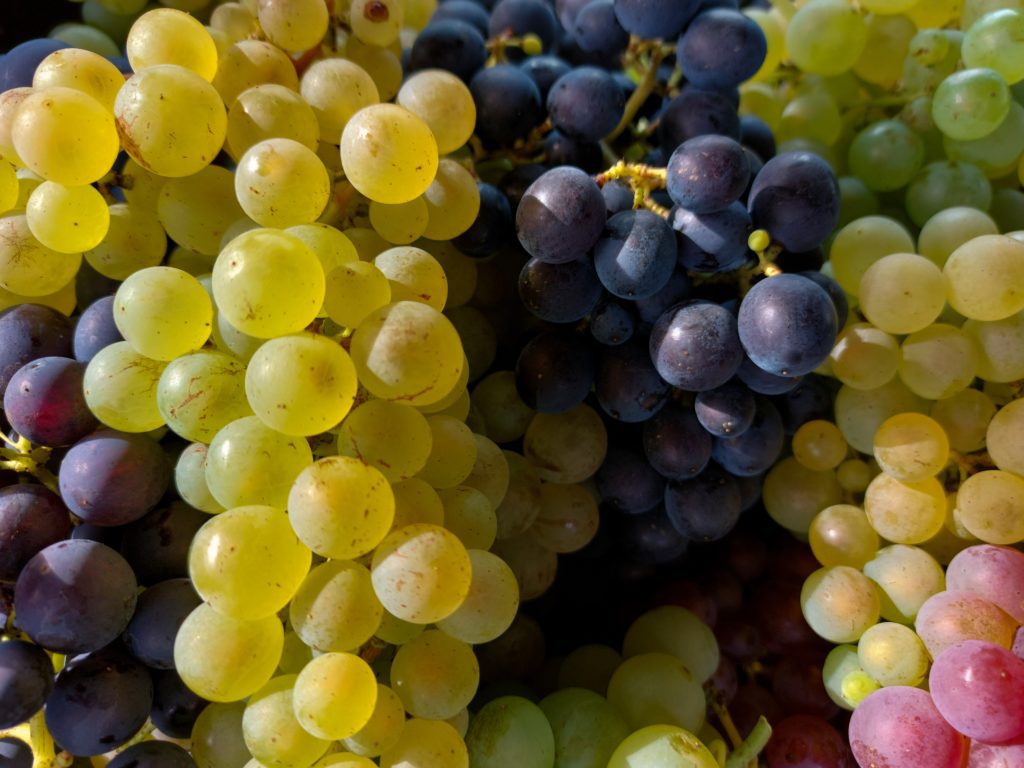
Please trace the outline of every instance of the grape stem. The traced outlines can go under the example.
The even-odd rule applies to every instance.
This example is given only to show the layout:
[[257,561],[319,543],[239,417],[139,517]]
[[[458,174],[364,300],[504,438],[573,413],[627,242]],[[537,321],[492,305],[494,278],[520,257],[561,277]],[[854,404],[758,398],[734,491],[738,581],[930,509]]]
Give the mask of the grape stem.
[[53,740],[46,726],[45,721],[44,711],[40,710],[27,723],[23,723],[13,728],[0,730],[0,738],[14,738],[28,745],[31,750],[33,757],[32,768],[67,768],[73,763],[73,756],[66,751],[56,752]]
[[762,714],[747,738],[726,758],[725,768],[743,768],[748,765],[752,768],[756,768],[759,754],[763,751],[771,736],[772,730],[766,718]]
[[[631,125],[639,110],[657,85],[657,74],[659,66],[667,54],[673,50],[663,45],[657,45],[651,49],[650,58],[645,62],[643,75],[633,92],[625,104],[622,117],[613,131],[605,137],[605,142],[612,142],[619,136]],[[636,37],[631,43],[631,49],[637,42]]]
[[30,474],[51,490],[59,494],[57,478],[45,465],[50,455],[50,449],[45,447],[33,447],[31,443],[27,438],[20,436],[17,441],[13,441],[3,434],[3,441],[7,446],[0,445],[0,468],[20,473]]

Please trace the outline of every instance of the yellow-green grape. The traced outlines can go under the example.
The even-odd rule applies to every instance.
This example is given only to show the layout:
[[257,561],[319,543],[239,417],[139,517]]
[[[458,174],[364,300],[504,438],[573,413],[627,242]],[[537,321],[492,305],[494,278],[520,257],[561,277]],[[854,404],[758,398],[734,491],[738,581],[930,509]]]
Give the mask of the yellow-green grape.
[[134,72],[156,65],[171,64],[181,66],[194,72],[208,82],[212,81],[217,69],[218,55],[216,46],[208,30],[197,20],[189,14],[170,8],[159,8],[144,13],[133,24],[127,38],[126,47],[127,56]]
[[823,664],[822,675],[826,692],[831,700],[838,706],[849,711],[853,711],[867,694],[881,686],[866,674],[860,664],[857,646],[849,644],[843,644],[835,647],[829,652]]
[[558,674],[558,689],[578,687],[605,695],[610,678],[622,661],[622,656],[614,649],[608,646],[599,644],[590,644],[580,646],[569,652],[562,661]]
[[902,545],[892,545],[879,550],[873,559],[863,567],[863,571],[880,589],[882,618],[903,624],[912,625],[919,609],[929,597],[945,590],[945,577],[943,569],[931,555],[919,547]]
[[521,535],[513,537],[501,539],[494,544],[492,551],[507,563],[515,575],[519,586],[521,600],[528,601],[542,596],[554,584],[558,567],[558,557],[556,553],[544,547],[529,535]]
[[395,505],[395,510],[392,528],[396,529],[415,523],[427,523],[440,526],[445,524],[445,510],[439,494],[426,482],[418,478],[410,478],[391,484]]
[[150,267],[134,273],[125,280],[117,290],[113,307],[115,324],[126,341],[141,354],[156,360],[168,361],[202,346],[209,337],[212,326],[212,304],[209,296],[196,278],[180,270],[169,267]]
[[528,534],[544,547],[560,554],[578,551],[587,545],[597,533],[599,518],[597,499],[591,490],[580,484],[544,483],[541,488],[541,506],[539,515],[528,530]]
[[226,139],[228,150],[237,161],[249,148],[263,140],[274,138],[285,138],[293,140],[315,151],[319,140],[319,125],[312,109],[295,90],[275,83],[269,83],[254,86],[242,92],[228,110]]
[[985,543],[999,545],[1010,545],[1024,540],[1024,478],[1004,470],[998,469],[980,472],[969,477],[960,487],[957,494],[956,506],[959,520],[970,533]]
[[72,280],[53,293],[42,296],[28,297],[15,294],[0,287],[0,311],[25,303],[34,303],[53,308],[62,314],[69,317],[73,314],[78,303],[76,291],[76,280]]
[[[999,469],[1019,475],[1024,476],[1024,400],[1013,400],[996,413],[986,412],[990,419],[985,436],[985,440],[989,454]],[[977,393],[984,397],[983,393]]]
[[209,23],[210,27],[224,33],[232,43],[250,37],[257,29],[257,21],[255,16],[243,3],[235,2],[224,2],[214,8],[210,16]]
[[331,183],[326,169],[314,151],[294,140],[286,138],[273,138],[261,141],[250,147],[240,159],[235,174],[235,192],[239,203],[247,215],[262,226],[283,228],[315,221],[326,207],[331,191]]
[[938,474],[946,465],[949,459],[949,444],[947,436],[939,423],[928,416],[917,413],[903,413],[892,416],[880,425],[874,437],[874,456],[883,472],[896,479],[905,482],[924,480]]
[[[988,395],[976,389],[967,388],[948,398],[935,403],[932,407],[930,414],[942,427],[948,436],[951,448],[962,453],[970,453],[986,447],[986,432],[992,430],[990,424],[996,414],[996,405]],[[1002,467],[998,458],[994,458],[998,466]],[[996,448],[996,453],[1000,452],[1003,448]],[[990,444],[989,449],[991,454],[992,448]],[[1006,412],[1005,408],[1000,413]]]
[[816,141],[828,146],[834,144],[838,138],[842,127],[839,111],[835,101],[826,90],[813,90],[798,95],[788,102],[781,116],[777,134],[781,142],[799,139]]
[[191,732],[191,754],[199,768],[241,768],[252,758],[245,744],[242,732],[242,719],[246,703],[240,701],[229,703],[214,703],[205,707],[196,720]]
[[349,10],[349,21],[354,35],[364,43],[380,47],[386,47],[397,41],[403,24],[403,3],[399,0],[352,0]]
[[886,384],[871,390],[860,390],[844,385],[837,394],[835,402],[835,421],[849,445],[861,453],[872,454],[874,436],[879,425],[891,416],[906,412],[926,413],[928,409],[927,401],[909,390],[899,379],[894,379]]
[[0,287],[16,294],[28,297],[41,296],[53,293],[72,281],[81,263],[82,255],[61,253],[47,247],[35,238],[30,229],[26,215],[12,215],[0,219]]
[[359,258],[353,243],[345,234],[334,227],[323,223],[308,223],[289,227],[284,231],[303,241],[317,256],[326,276],[340,265],[357,262]]
[[[208,283],[212,284],[212,279],[210,275],[216,257],[202,254],[182,246],[175,246],[168,256],[165,265],[183,271]],[[211,285],[208,292],[212,297],[212,285]],[[216,309],[214,313],[216,320]]]
[[398,400],[414,405],[428,405],[439,401],[449,394],[462,375],[465,362],[457,332],[447,318],[435,309],[421,302],[399,301],[372,311],[360,323],[352,338],[351,355],[359,375],[359,382],[370,392],[381,399]]
[[326,653],[310,661],[299,674],[294,684],[293,699],[296,718],[306,731],[322,739],[336,740],[352,736],[368,723],[376,705],[378,686],[373,671],[363,659],[350,653]]
[[950,325],[938,323],[906,337],[901,344],[898,374],[912,392],[928,399],[940,400],[951,397],[967,388],[974,379],[977,368],[977,350],[968,336],[960,329]]
[[17,157],[8,159],[17,160],[43,178],[70,187],[87,185],[103,177],[111,169],[119,149],[118,136],[110,110],[86,92],[62,86],[54,86],[43,91],[31,93],[22,100],[11,123],[10,136]]
[[230,324],[223,314],[215,311],[215,319],[211,339],[216,346],[223,351],[233,354],[243,361],[248,362],[257,349],[264,343],[265,339],[255,338],[243,333]]
[[785,45],[785,25],[773,14],[760,8],[749,7],[744,9],[744,13],[755,22],[764,34],[767,45],[765,59],[758,71],[750,80],[754,81],[762,81],[771,77],[777,70],[786,54]]
[[387,278],[390,285],[391,301],[415,301],[424,303],[439,311],[444,309],[448,289],[446,275],[440,263],[430,254],[424,250],[411,246],[399,246],[387,250],[379,254],[372,262]]
[[519,589],[514,572],[500,557],[484,550],[470,549],[468,553],[472,569],[472,578],[468,595],[456,611],[437,623],[437,627],[448,635],[465,643],[475,644],[489,642],[503,634],[511,625],[519,605]]
[[392,688],[378,683],[376,700],[372,714],[364,726],[355,733],[342,740],[345,747],[355,754],[367,757],[376,757],[396,743],[405,725],[405,711],[401,700]]
[[39,176],[26,168],[18,168],[15,173],[16,178],[18,181],[18,197],[14,207],[14,212],[21,213],[27,205],[28,200],[31,194],[44,180]]
[[963,324],[962,329],[970,338],[978,351],[977,370],[978,376],[987,382],[1000,383],[1012,382],[1024,377],[1024,311],[1005,319],[991,322],[968,320]]
[[351,117],[342,130],[340,152],[346,178],[361,193],[369,199],[391,204],[407,202],[424,193],[433,181],[438,168],[438,148],[427,123],[409,111],[395,104],[375,104],[362,109]]
[[841,490],[834,472],[830,470],[818,471],[809,469],[793,457],[787,457],[775,465],[764,478],[763,499],[766,510],[771,518],[784,527],[802,536],[806,534],[814,517],[821,509],[840,502]]
[[338,453],[342,455],[356,458],[364,463],[377,469],[389,482],[410,478],[424,467],[430,454],[432,438],[430,426],[425,417],[408,405],[384,400],[370,400],[356,408],[344,421],[339,432]]
[[932,115],[936,125],[944,135],[959,141],[970,141],[984,138],[993,132],[1007,116],[1012,100],[1008,84],[998,72],[984,67],[977,67],[957,71],[944,79],[935,90],[932,101]]
[[458,396],[437,414],[450,416],[467,423],[467,425],[476,430],[482,430],[483,426],[476,420],[471,412],[471,403],[468,391],[462,388],[459,388]]
[[1021,40],[1024,35],[1024,15],[1018,7],[1005,7],[982,16],[967,29],[962,46],[962,56],[966,67],[987,67],[996,71],[1011,85],[1024,79],[1024,52],[1021,45]]
[[607,699],[625,719],[630,728],[637,729],[656,724],[674,725],[692,731],[699,730],[705,719],[705,703],[700,682],[679,658],[664,652],[646,652],[626,658],[615,671],[609,682]]
[[98,352],[88,363],[83,381],[84,397],[89,408],[98,419],[109,427],[127,432],[147,432],[162,426],[164,422],[156,403],[156,390],[158,382],[166,364],[140,355],[126,340],[109,345]]
[[776,89],[766,83],[747,82],[741,86],[740,102],[739,109],[740,114],[757,116],[765,122],[774,130],[778,127],[782,111],[785,105],[785,97]]
[[470,716],[468,708],[464,708],[454,716],[445,720],[450,725],[456,730],[460,737],[464,739],[468,730]]
[[864,50],[851,70],[862,80],[886,88],[895,88],[903,75],[904,63],[917,28],[905,15],[882,15],[870,15],[866,17],[867,38]]
[[87,50],[108,57],[120,56],[121,52],[117,43],[104,31],[90,25],[71,22],[67,22],[59,25],[50,31],[50,38],[57,40],[70,46]]
[[964,243],[984,235],[997,235],[999,231],[995,221],[983,211],[973,208],[958,206],[940,211],[930,218],[921,229],[918,241],[918,252],[942,267],[952,253]]
[[221,252],[216,261],[213,273],[213,289],[219,312],[236,328],[244,333],[261,338],[271,338],[300,331],[314,320],[324,299],[325,281],[323,270],[315,253],[300,239],[285,232],[271,229],[255,229],[244,233],[233,239]]
[[464,355],[464,364],[458,380],[445,397],[428,405],[418,405],[417,409],[426,415],[439,415],[443,414],[450,415],[463,422],[465,417],[448,412],[462,399],[463,394],[466,394],[466,387],[468,383],[469,371],[468,360]]
[[229,227],[245,215],[235,197],[233,176],[231,172],[218,166],[207,166],[194,175],[168,180],[160,189],[156,204],[156,211],[160,222],[170,237],[177,243],[201,254],[215,256],[221,251],[221,243]]
[[221,55],[216,74],[212,83],[229,109],[241,93],[257,85],[274,84],[283,86],[295,91],[299,90],[298,78],[294,64],[285,52],[270,42],[253,39],[242,39],[232,45]]
[[866,629],[877,623],[880,613],[880,599],[876,585],[866,576],[855,568],[840,565],[818,569],[806,579],[801,590],[800,602],[804,617],[816,634],[834,644],[856,642]]
[[395,743],[381,753],[380,760],[381,768],[448,768],[467,768],[470,764],[466,745],[455,729],[448,722],[415,718],[406,722]]
[[480,434],[474,434],[474,439],[477,445],[477,456],[472,473],[463,481],[464,485],[478,489],[489,499],[493,507],[500,505],[505,496],[509,486],[510,478],[510,471],[508,462],[502,450],[495,442]]
[[341,559],[358,557],[372,551],[390,530],[394,514],[394,500],[389,484],[380,472],[356,459],[344,456],[333,456],[319,460],[303,471],[296,480],[289,494],[288,507],[292,524],[300,539],[316,553],[326,557]]
[[391,303],[391,286],[389,280],[374,264],[362,260],[343,264],[327,273],[325,295],[323,303],[323,310],[331,320],[346,328],[358,328],[367,316]]
[[[888,333],[905,334],[921,330],[936,320],[945,306],[946,288],[941,270],[930,259],[911,253],[897,253],[885,256],[874,263],[863,274],[858,292],[861,310],[870,322]],[[1023,250],[1024,244],[1018,244]]]
[[608,439],[604,424],[599,415],[589,405],[581,405],[569,411],[558,414],[538,413],[531,421],[523,440],[523,455],[536,469],[541,478],[549,482],[566,483],[579,483],[591,477],[603,462],[607,451]]
[[255,416],[248,416],[229,423],[214,436],[207,453],[205,476],[211,495],[225,508],[252,505],[265,505],[281,509],[286,509],[289,491],[298,474],[312,463],[312,453],[305,439],[286,435],[269,428]]
[[972,163],[982,170],[989,179],[997,179],[1012,173],[1018,169],[1021,154],[1024,149],[1024,107],[1013,101],[1006,116],[992,132],[980,139],[969,141],[959,141],[946,136],[942,140],[949,160]]
[[374,551],[371,570],[374,590],[387,611],[399,619],[416,624],[435,623],[454,613],[468,596],[471,580],[471,562],[465,547],[453,534],[441,527],[425,524],[415,524],[392,531]]
[[225,507],[214,498],[208,487],[205,475],[208,446],[202,443],[194,442],[185,448],[179,456],[175,469],[174,483],[179,495],[189,505],[201,511],[213,514],[224,511]]
[[155,214],[161,189],[167,180],[162,177],[151,172],[129,157],[126,161],[120,174],[119,185],[124,195],[126,201],[136,209],[144,210],[151,215]]
[[304,643],[316,651],[325,652],[349,651],[360,647],[374,635],[382,621],[383,609],[375,594],[368,569],[362,565],[349,560],[330,560],[313,568],[302,583],[289,606],[289,622]]
[[882,216],[867,216],[853,221],[838,232],[833,240],[829,253],[833,275],[844,291],[854,296],[858,295],[862,277],[871,265],[883,257],[896,253],[914,252],[914,242],[910,234],[903,225],[893,219]]
[[0,155],[13,165],[19,168],[24,168],[26,164],[19,156],[13,142],[12,131],[16,115],[23,101],[36,92],[32,87],[16,87],[0,93]]
[[162,176],[177,177],[192,175],[208,165],[216,156],[224,143],[227,119],[224,104],[213,86],[194,72],[174,64],[163,64],[149,67],[133,75],[119,91],[115,106],[118,131],[127,153],[147,169]]
[[498,524],[493,505],[484,494],[476,489],[465,486],[458,486],[440,490],[436,493],[443,505],[443,516],[444,526],[455,535],[469,549],[489,550],[495,541]]
[[319,738],[308,731],[297,717],[296,687],[298,679],[297,675],[284,675],[272,679],[249,699],[243,717],[242,726],[246,745],[259,765],[274,766],[309,766],[325,754],[331,741]]
[[964,243],[951,254],[943,269],[946,282],[946,294],[950,304],[957,312],[971,319],[985,321],[1003,320],[1024,309],[1024,243],[1003,235],[983,235]]
[[292,532],[288,517],[284,512],[267,506],[247,506],[230,509],[210,519],[195,535],[189,552],[189,573],[195,589],[206,602],[217,611],[238,619],[254,620],[275,614],[291,600],[309,569],[312,553]]
[[400,53],[395,50],[396,46],[384,48],[364,43],[353,35],[348,37],[344,51],[346,58],[363,68],[372,78],[382,102],[392,101],[398,93],[403,81],[403,74]]
[[469,752],[469,764],[477,768],[500,768],[507,765],[523,766],[523,768],[542,768],[555,765],[555,744],[551,726],[543,710],[531,701],[521,696],[504,696],[488,701],[476,714],[467,731],[465,742]]
[[398,649],[390,669],[391,686],[399,696],[410,715],[433,720],[444,720],[455,715],[469,704],[476,693],[480,678],[479,665],[470,645],[439,630],[427,630]]
[[879,536],[870,523],[862,508],[849,504],[835,504],[820,511],[811,522],[809,533],[809,542],[812,552],[820,564],[824,566],[844,565],[856,568],[861,568],[874,557],[879,548],[880,542]]
[[318,45],[327,33],[329,17],[326,3],[322,0],[259,0],[257,5],[258,9],[258,19],[261,27],[271,42],[284,50],[294,52],[303,51]]
[[313,110],[319,125],[320,140],[335,147],[340,143],[342,131],[353,115],[362,109],[380,103],[379,93],[370,75],[359,65],[342,58],[326,58],[313,62],[303,75],[301,82],[301,96]]
[[164,369],[157,387],[157,405],[166,424],[177,434],[189,440],[210,444],[217,432],[229,423],[252,414],[245,396],[244,385],[245,365],[232,356],[215,350],[201,350],[175,359]]
[[427,207],[428,215],[428,223],[423,236],[433,240],[449,240],[465,232],[475,221],[480,208],[480,194],[476,179],[461,163],[448,158],[440,159],[435,178],[422,195]]
[[873,528],[886,540],[901,544],[916,544],[929,540],[941,530],[946,516],[946,499],[941,483],[933,477],[903,482],[884,472],[874,478],[865,492],[864,509]]
[[476,461],[476,444],[471,431],[466,425],[453,417],[445,416],[431,416],[427,420],[432,435],[430,452],[423,468],[417,475],[436,489],[452,488],[462,483],[469,475]]
[[420,117],[428,126],[436,139],[439,154],[444,155],[462,147],[473,133],[476,119],[476,107],[468,88],[459,78],[447,71],[438,69],[430,69],[417,72],[405,80],[397,94],[396,103]]
[[714,756],[690,730],[672,725],[656,724],[637,729],[618,745],[610,758],[607,768],[632,768],[636,766],[650,766],[658,768],[714,768],[719,764]]
[[98,246],[106,235],[110,219],[108,205],[97,189],[88,185],[77,187],[67,187],[46,180],[32,191],[25,211],[26,223],[34,236],[44,246],[59,253],[78,254]]
[[418,239],[426,230],[428,222],[428,208],[423,196],[405,203],[388,204],[371,201],[369,207],[369,218],[374,230],[390,243],[398,245],[406,245]]
[[924,680],[930,665],[930,659],[924,644],[915,632],[907,626],[891,622],[883,622],[867,629],[858,641],[858,659],[864,672],[884,686],[917,686]]
[[882,15],[899,14],[905,13],[919,3],[922,0],[866,0],[860,3],[861,8],[870,13]]
[[251,696],[268,682],[276,669],[283,647],[283,626],[275,615],[253,621],[240,620],[219,613],[204,602],[185,618],[175,638],[174,649],[175,668],[187,686],[201,697],[214,702],[233,702]]
[[497,538],[502,539],[511,538],[525,533],[539,516],[541,508],[541,493],[542,483],[538,470],[520,454],[510,451],[502,451],[509,469],[509,481],[506,493],[502,501],[496,508],[498,523]]
[[811,0],[798,9],[788,23],[785,40],[790,59],[804,72],[823,75],[838,75],[851,69],[860,57],[867,40],[866,24],[860,13],[845,0]]
[[401,646],[415,638],[425,630],[425,625],[418,623],[413,623],[398,618],[385,609],[381,623],[376,632],[375,637],[385,643],[397,646]]
[[9,163],[5,161],[0,161],[0,213],[5,213],[10,210],[17,204],[19,195],[19,181],[15,168]]
[[294,631],[286,630],[284,637],[283,649],[278,669],[281,674],[298,674],[302,669],[312,658],[312,652]]
[[800,463],[809,469],[819,471],[834,469],[845,459],[848,449],[847,443],[837,425],[825,420],[813,420],[802,425],[792,437],[792,448],[794,456]]
[[32,88],[38,91],[57,86],[70,88],[82,91],[92,97],[107,109],[112,111],[117,92],[124,83],[125,77],[107,58],[91,51],[78,48],[66,48],[52,53],[40,62],[33,75]]
[[522,437],[531,422],[535,412],[523,402],[516,387],[514,373],[510,371],[498,371],[487,376],[480,381],[473,390],[471,397],[474,406],[485,423],[487,436],[497,443],[506,443]]
[[375,257],[392,246],[370,227],[353,227],[345,229],[345,233],[354,245],[361,260],[372,262]]
[[417,245],[431,253],[443,267],[448,280],[448,298],[446,304],[448,309],[464,305],[474,298],[477,288],[479,273],[476,260],[461,253],[450,243],[442,241],[420,240]]
[[719,664],[719,648],[711,629],[698,617],[687,609],[677,606],[663,606],[646,612],[638,617],[630,626],[623,642],[623,656],[628,658],[651,653],[667,653],[681,661],[699,682],[704,683],[713,675]]

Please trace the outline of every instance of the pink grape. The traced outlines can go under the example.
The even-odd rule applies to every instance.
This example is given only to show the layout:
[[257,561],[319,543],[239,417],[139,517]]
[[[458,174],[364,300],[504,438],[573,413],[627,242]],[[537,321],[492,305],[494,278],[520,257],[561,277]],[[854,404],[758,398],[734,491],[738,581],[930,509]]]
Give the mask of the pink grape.
[[956,555],[949,564],[946,575],[947,589],[970,593],[984,598],[997,605],[1020,622],[1024,622],[1024,553],[1009,547],[984,544],[966,548]]
[[850,745],[859,766],[865,768],[960,768],[965,758],[968,741],[948,724],[936,708],[929,693],[920,689],[902,686],[881,688],[865,698],[851,716],[849,727]]
[[946,650],[934,661],[929,678],[929,685],[935,705],[944,718],[958,731],[973,739],[989,743],[1004,742],[1024,735],[1024,662],[1002,647],[984,641],[968,640]]
[[931,596],[921,607],[916,618],[916,630],[932,658],[936,658],[947,648],[965,640],[985,640],[1007,648],[1011,647],[1019,623],[1000,608],[984,598],[963,592],[947,591]]
[[995,745],[976,742],[971,742],[968,762],[966,768],[1017,768],[1024,765],[1024,737],[1007,743]]

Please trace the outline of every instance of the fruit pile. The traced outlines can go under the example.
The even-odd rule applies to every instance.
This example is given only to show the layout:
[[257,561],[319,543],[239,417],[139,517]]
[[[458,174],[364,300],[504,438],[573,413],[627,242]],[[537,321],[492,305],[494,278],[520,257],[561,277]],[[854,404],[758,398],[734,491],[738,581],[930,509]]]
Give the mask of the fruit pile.
[[0,766],[132,768],[1001,768],[1024,766],[1024,73],[1024,11],[1016,0],[168,0],[86,0],[47,36],[15,45],[0,64]]

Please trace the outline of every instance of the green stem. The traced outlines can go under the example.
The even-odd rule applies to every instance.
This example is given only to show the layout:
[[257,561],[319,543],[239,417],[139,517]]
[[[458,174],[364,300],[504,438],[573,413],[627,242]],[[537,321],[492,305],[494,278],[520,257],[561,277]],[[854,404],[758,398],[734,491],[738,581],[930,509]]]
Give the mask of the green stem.
[[652,53],[643,77],[626,103],[621,120],[614,130],[605,138],[605,142],[612,142],[630,126],[639,110],[653,91],[657,83],[657,72],[665,54],[661,49],[655,49]]
[[743,768],[749,765],[756,766],[758,756],[768,743],[772,733],[772,729],[766,718],[762,715],[747,738],[727,757],[725,768]]

